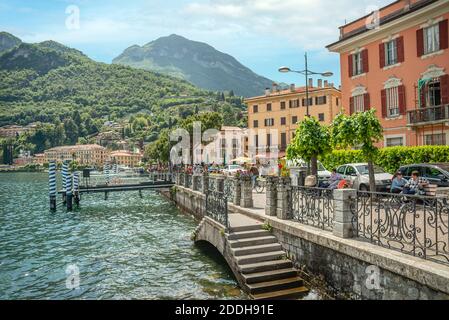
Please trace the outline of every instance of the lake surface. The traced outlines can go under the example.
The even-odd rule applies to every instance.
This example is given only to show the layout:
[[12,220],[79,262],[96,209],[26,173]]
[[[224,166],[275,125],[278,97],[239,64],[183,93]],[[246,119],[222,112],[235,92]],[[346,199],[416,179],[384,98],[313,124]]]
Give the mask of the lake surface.
[[153,191],[143,191],[144,198],[139,197],[138,192],[110,193],[108,200],[104,200],[103,194],[82,195],[81,208],[70,213],[59,207],[56,213],[49,213],[48,188],[48,178],[46,173],[0,173],[0,299],[241,299],[247,297],[239,288],[224,260],[213,248],[195,246],[190,237],[197,224],[193,218],[182,213],[170,202]]

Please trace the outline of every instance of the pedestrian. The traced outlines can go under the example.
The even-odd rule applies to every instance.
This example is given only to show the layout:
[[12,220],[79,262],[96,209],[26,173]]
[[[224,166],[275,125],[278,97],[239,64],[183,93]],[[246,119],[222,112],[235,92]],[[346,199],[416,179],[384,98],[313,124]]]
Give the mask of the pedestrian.
[[407,183],[407,181],[404,177],[403,179],[403,175],[401,171],[397,171],[392,178],[391,193],[400,193],[403,191],[404,187]]

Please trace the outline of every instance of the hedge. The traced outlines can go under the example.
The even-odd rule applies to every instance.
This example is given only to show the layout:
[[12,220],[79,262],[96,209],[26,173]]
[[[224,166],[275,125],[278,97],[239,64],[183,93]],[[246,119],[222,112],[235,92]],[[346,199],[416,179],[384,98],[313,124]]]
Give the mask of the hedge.
[[[420,163],[426,163],[449,162],[449,146],[431,146],[401,147],[389,147],[380,149],[376,158],[375,163],[390,173],[394,173],[400,166],[409,164]],[[359,150],[336,150],[320,159],[324,166],[329,170],[344,164],[349,163],[366,162]]]

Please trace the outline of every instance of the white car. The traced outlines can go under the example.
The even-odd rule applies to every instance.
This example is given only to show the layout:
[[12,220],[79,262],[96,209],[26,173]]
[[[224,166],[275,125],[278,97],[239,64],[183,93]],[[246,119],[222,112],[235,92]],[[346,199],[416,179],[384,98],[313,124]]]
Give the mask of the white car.
[[235,175],[238,171],[242,171],[246,170],[241,166],[232,164],[234,165],[227,165],[223,170],[223,174],[230,176],[231,175]]
[[[353,163],[343,165],[337,168],[337,173],[343,176],[344,179],[351,181],[353,189],[364,191],[369,191],[369,184],[368,163]],[[375,179],[376,191],[384,192],[388,192],[390,191],[393,175],[386,172],[378,166],[374,165],[374,173]]]
[[[296,180],[299,176],[299,172],[307,170],[307,164],[304,160],[300,159],[296,159],[294,160],[287,160],[287,166],[290,170],[291,175],[292,179]],[[326,180],[330,178],[331,172],[328,171],[320,161],[318,161],[318,177],[320,181]]]

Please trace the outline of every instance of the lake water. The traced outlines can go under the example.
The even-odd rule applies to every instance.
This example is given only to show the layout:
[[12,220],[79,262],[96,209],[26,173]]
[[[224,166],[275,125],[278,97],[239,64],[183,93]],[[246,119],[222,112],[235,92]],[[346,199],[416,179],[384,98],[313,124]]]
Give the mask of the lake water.
[[155,192],[144,191],[142,200],[137,192],[109,193],[109,200],[104,200],[103,194],[82,195],[81,208],[70,213],[59,207],[56,213],[49,213],[48,188],[48,178],[46,173],[0,173],[0,299],[241,299],[247,297],[239,288],[224,260],[213,248],[195,246],[190,237],[197,224],[193,218],[179,212],[175,206]]

